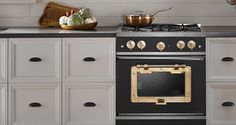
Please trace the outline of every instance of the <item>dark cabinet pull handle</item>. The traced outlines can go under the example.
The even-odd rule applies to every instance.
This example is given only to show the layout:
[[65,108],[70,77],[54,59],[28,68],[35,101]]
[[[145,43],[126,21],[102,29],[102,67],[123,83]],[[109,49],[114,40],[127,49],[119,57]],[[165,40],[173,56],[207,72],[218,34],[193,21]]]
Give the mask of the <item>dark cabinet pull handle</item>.
[[41,104],[37,102],[32,102],[34,103],[30,103],[29,106],[30,107],[41,107],[42,105]]
[[88,107],[95,107],[97,105],[93,102],[87,102],[83,104],[85,105],[83,106]]
[[41,58],[37,57],[33,57],[28,60],[31,62],[41,62],[43,60]]
[[96,61],[96,59],[92,57],[86,57],[82,60],[86,62],[91,62]]
[[223,101],[222,106],[229,107],[230,107],[234,106],[234,103],[232,102],[224,102]]
[[234,61],[234,58],[230,57],[226,57],[222,58],[222,61],[229,62],[230,61]]

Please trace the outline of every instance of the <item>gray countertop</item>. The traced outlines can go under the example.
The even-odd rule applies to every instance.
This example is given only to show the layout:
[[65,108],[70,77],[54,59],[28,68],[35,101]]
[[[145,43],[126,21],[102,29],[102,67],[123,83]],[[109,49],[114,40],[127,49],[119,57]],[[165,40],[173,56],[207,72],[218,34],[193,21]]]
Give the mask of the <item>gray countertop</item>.
[[[129,36],[133,36],[133,34],[128,32],[120,32],[118,27],[116,26],[98,26],[100,27],[96,27],[96,29],[91,31],[85,31],[67,30],[63,30],[59,28],[49,28],[29,27],[15,27],[9,28],[6,30],[0,30],[0,38],[12,38],[16,37],[20,38],[27,37],[74,37],[114,37],[119,36],[124,37]],[[170,37],[179,36],[190,36],[188,37],[195,36],[218,37],[236,37],[236,26],[202,26],[203,32],[196,32],[184,33],[178,32],[180,33],[163,32],[157,33],[153,33],[147,32],[149,33],[143,33],[141,32],[137,35],[146,36],[155,36],[160,37],[160,36],[164,37],[166,36]]]
[[29,27],[17,27],[9,28],[6,30],[4,30],[0,31],[0,36],[1,38],[16,37],[54,37],[115,37],[116,35],[117,27],[113,26],[105,26],[101,27],[97,27],[93,30],[87,31],[69,30],[63,30],[59,28],[47,28]]
[[209,37],[236,37],[236,26],[206,26],[202,28],[206,31],[205,32],[206,36]]

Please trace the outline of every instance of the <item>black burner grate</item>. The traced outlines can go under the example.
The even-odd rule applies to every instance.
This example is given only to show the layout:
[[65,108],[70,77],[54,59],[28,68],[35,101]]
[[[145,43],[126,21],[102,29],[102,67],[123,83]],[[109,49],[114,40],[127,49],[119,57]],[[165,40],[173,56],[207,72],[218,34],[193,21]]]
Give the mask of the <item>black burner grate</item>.
[[123,25],[122,27],[122,31],[131,32],[200,32],[201,30],[201,29],[198,24],[152,24],[152,25],[145,27],[130,27],[126,25]]

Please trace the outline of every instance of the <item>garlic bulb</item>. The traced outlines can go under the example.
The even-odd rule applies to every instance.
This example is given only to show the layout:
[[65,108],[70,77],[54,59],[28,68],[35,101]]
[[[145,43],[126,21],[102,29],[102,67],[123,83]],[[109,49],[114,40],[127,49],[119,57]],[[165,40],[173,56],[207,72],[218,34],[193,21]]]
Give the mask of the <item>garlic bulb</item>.
[[98,22],[97,21],[95,17],[91,17],[91,18],[94,22]]
[[59,23],[61,25],[67,25],[68,17],[64,16],[62,16],[61,18],[60,16]]
[[94,22],[91,18],[87,18],[85,21],[85,24],[94,23]]

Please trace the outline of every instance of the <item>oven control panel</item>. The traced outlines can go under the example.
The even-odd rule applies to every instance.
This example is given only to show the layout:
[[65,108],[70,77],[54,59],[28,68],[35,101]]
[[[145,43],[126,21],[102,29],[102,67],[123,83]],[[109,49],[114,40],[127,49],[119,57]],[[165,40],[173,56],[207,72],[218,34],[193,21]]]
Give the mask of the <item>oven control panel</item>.
[[118,37],[116,43],[117,44],[116,48],[117,52],[205,52],[205,38],[203,37],[198,37],[194,38],[188,37],[184,38],[172,37],[174,38],[164,37],[165,38],[160,37],[156,38],[152,38],[148,37],[149,38],[142,37],[138,38],[138,37],[133,38],[129,37]]

